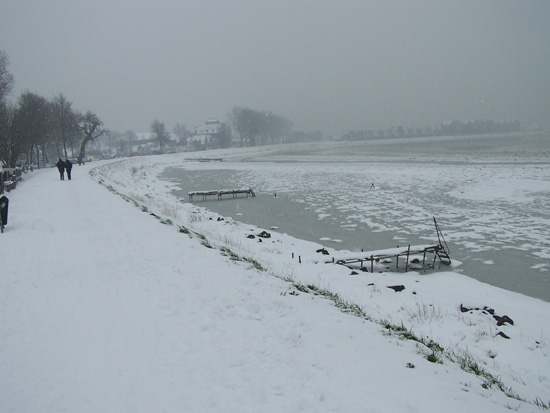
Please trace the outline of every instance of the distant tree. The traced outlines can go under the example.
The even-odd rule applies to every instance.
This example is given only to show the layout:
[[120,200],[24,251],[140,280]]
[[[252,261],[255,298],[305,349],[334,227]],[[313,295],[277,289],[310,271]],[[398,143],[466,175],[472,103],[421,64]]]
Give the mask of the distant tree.
[[27,154],[27,159],[32,162],[35,154],[38,167],[40,167],[40,151],[42,151],[44,164],[47,162],[46,153],[46,148],[51,138],[51,134],[53,126],[51,113],[52,105],[47,99],[34,93],[27,91],[22,94],[18,100],[18,106],[16,110],[15,125],[18,137],[22,140],[22,144]]
[[189,132],[187,129],[186,125],[184,124],[177,123],[175,127],[173,129],[174,134],[178,137],[181,143],[185,144],[189,136]]
[[290,136],[292,127],[292,122],[284,117],[268,111],[258,111],[243,107],[234,107],[229,116],[231,121],[232,125],[239,135],[242,146],[255,146],[259,138],[260,144],[267,144],[269,139],[272,143],[283,140],[284,137]]
[[88,111],[83,115],[79,114],[77,117],[78,121],[77,124],[79,130],[83,133],[84,137],[81,143],[78,157],[78,161],[81,162],[85,158],[85,154],[86,146],[89,142],[93,141],[104,134],[106,131],[103,127],[103,123],[97,116],[97,115],[90,111]]
[[395,136],[400,137],[404,137],[405,135],[405,128],[402,126],[398,126],[394,128],[395,133]]
[[240,107],[236,106],[232,110],[229,116],[233,127],[239,135],[241,147],[246,146],[251,146],[251,142],[253,141],[253,136],[254,131],[252,125],[252,110],[244,107]]
[[305,141],[306,136],[305,132],[301,131],[293,131],[290,136],[289,141],[292,142],[301,142]]
[[137,142],[137,135],[131,130],[126,130],[124,134],[125,137],[128,142],[129,146],[131,147],[136,140]]
[[230,126],[226,123],[222,123],[219,129],[217,134],[218,144],[220,148],[227,148],[231,147],[231,143],[232,137],[231,130]]
[[109,130],[105,132],[105,136],[107,137],[107,141],[109,150],[109,156],[112,156],[113,152],[113,146],[119,141],[121,137],[120,133],[116,131],[111,131]]
[[72,103],[65,98],[63,94],[60,94],[52,99],[52,116],[55,140],[57,147],[58,156],[61,158],[68,158],[67,145],[70,144],[72,146],[74,139],[79,136],[81,130],[79,127],[78,122],[79,114],[72,109]]
[[290,135],[293,126],[291,121],[283,116],[274,114],[270,112],[264,112],[262,117],[260,119],[260,129],[263,143],[265,144],[268,138],[271,142],[269,143],[273,144],[280,142],[286,137]]
[[154,120],[151,125],[151,130],[153,134],[155,139],[157,139],[159,144],[161,154],[163,151],[163,144],[168,144],[170,136],[166,129],[165,125],[162,121]]
[[[323,139],[323,134],[322,132],[317,130],[318,131],[314,131],[308,132],[306,136],[308,141],[316,142],[318,141],[322,141]],[[367,135],[367,134],[366,130],[365,132],[364,130],[362,135],[365,140]]]
[[11,92],[14,86],[14,79],[12,75],[8,70],[9,64],[9,60],[7,55],[4,51],[0,50],[0,102],[3,102],[6,98]]
[[16,162],[19,155],[23,150],[22,141],[18,137],[14,125],[15,114],[16,110],[14,106],[10,105],[4,101],[0,101],[0,160],[6,167],[15,167]]
[[123,153],[127,154],[131,152],[135,142],[137,141],[137,135],[131,130],[126,130],[124,133],[125,143],[120,145],[123,150],[121,150],[121,153]]
[[[13,122],[14,111],[13,107],[8,104],[7,97],[12,91],[14,84],[14,78],[8,70],[9,64],[9,60],[7,55],[4,51],[0,50],[0,161],[4,162],[6,165],[11,166],[12,152],[14,148],[15,140],[12,121]],[[14,165],[18,155],[17,154],[13,161]]]

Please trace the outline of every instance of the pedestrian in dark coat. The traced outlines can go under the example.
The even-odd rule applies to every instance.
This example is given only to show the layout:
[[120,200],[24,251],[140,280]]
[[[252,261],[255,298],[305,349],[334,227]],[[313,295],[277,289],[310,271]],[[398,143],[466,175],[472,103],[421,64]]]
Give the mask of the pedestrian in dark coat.
[[71,176],[72,164],[67,158],[65,162],[65,167],[67,174],[68,180],[71,180]]
[[56,164],[57,167],[59,171],[60,175],[60,180],[64,180],[65,164],[61,159],[60,157],[59,160]]

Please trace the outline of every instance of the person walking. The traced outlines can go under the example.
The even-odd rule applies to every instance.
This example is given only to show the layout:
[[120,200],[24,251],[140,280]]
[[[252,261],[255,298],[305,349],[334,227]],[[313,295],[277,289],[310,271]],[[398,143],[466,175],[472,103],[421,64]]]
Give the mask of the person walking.
[[65,167],[67,174],[68,180],[71,180],[71,174],[72,166],[73,166],[69,159],[66,159],[65,163]]
[[60,180],[64,180],[65,164],[61,159],[60,157],[59,160],[56,164],[57,167],[60,174]]

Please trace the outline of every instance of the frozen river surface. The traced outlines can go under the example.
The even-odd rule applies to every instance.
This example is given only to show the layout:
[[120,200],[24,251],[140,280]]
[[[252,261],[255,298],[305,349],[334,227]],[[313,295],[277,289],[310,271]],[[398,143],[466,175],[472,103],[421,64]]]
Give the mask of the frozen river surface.
[[[312,145],[277,146],[265,151],[252,152],[220,162],[187,162],[180,168],[168,169],[164,176],[182,189],[175,192],[187,201],[187,191],[218,189],[251,188],[258,194],[256,198],[201,201],[197,204],[234,219],[268,229],[274,227],[278,231],[336,249],[357,251],[381,249],[407,245],[423,244],[437,240],[432,217],[436,217],[451,251],[451,258],[463,263],[456,270],[478,280],[535,297],[550,301],[550,140],[548,134],[531,134],[521,136],[446,138],[425,138],[354,143],[320,143]],[[209,156],[211,152],[203,152],[196,155]]]

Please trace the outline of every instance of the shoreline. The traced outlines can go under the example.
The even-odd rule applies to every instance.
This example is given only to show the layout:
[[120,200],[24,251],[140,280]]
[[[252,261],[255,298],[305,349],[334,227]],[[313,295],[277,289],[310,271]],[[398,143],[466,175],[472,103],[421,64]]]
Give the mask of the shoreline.
[[[363,273],[355,275],[345,267],[322,263],[323,256],[316,252],[315,243],[271,231],[271,238],[260,240],[258,236],[261,228],[224,218],[197,205],[178,202],[169,194],[174,186],[161,181],[156,181],[159,172],[172,162],[157,163],[152,160],[142,159],[133,166],[126,164],[123,169],[129,171],[137,168],[131,186],[127,183],[122,186],[115,182],[128,182],[129,172],[103,175],[122,192],[138,198],[149,214],[153,213],[170,220],[175,225],[184,225],[197,233],[203,245],[222,251],[222,255],[238,257],[245,262],[256,263],[267,276],[274,274],[288,282],[308,287],[308,291],[329,291],[348,303],[353,303],[371,318],[396,326],[402,325],[424,340],[428,337],[455,354],[467,354],[490,368],[491,373],[503,378],[505,385],[526,395],[534,390],[532,383],[525,387],[508,380],[511,371],[518,375],[517,369],[539,369],[542,365],[537,352],[519,350],[516,346],[531,346],[541,341],[540,334],[550,307],[548,302],[486,284],[456,272],[420,273]],[[507,315],[516,324],[497,327],[492,317],[484,315],[482,309],[486,307],[492,309],[500,316]],[[507,372],[491,360],[496,351],[500,361],[506,360]],[[517,367],[512,354],[522,353]],[[404,286],[401,292],[393,291],[389,286]],[[472,309],[462,313],[462,308]],[[544,348],[548,341],[543,338]],[[251,239],[247,236],[251,234],[256,236]],[[500,337],[501,333],[510,339]],[[487,331],[480,336],[479,331]]]

